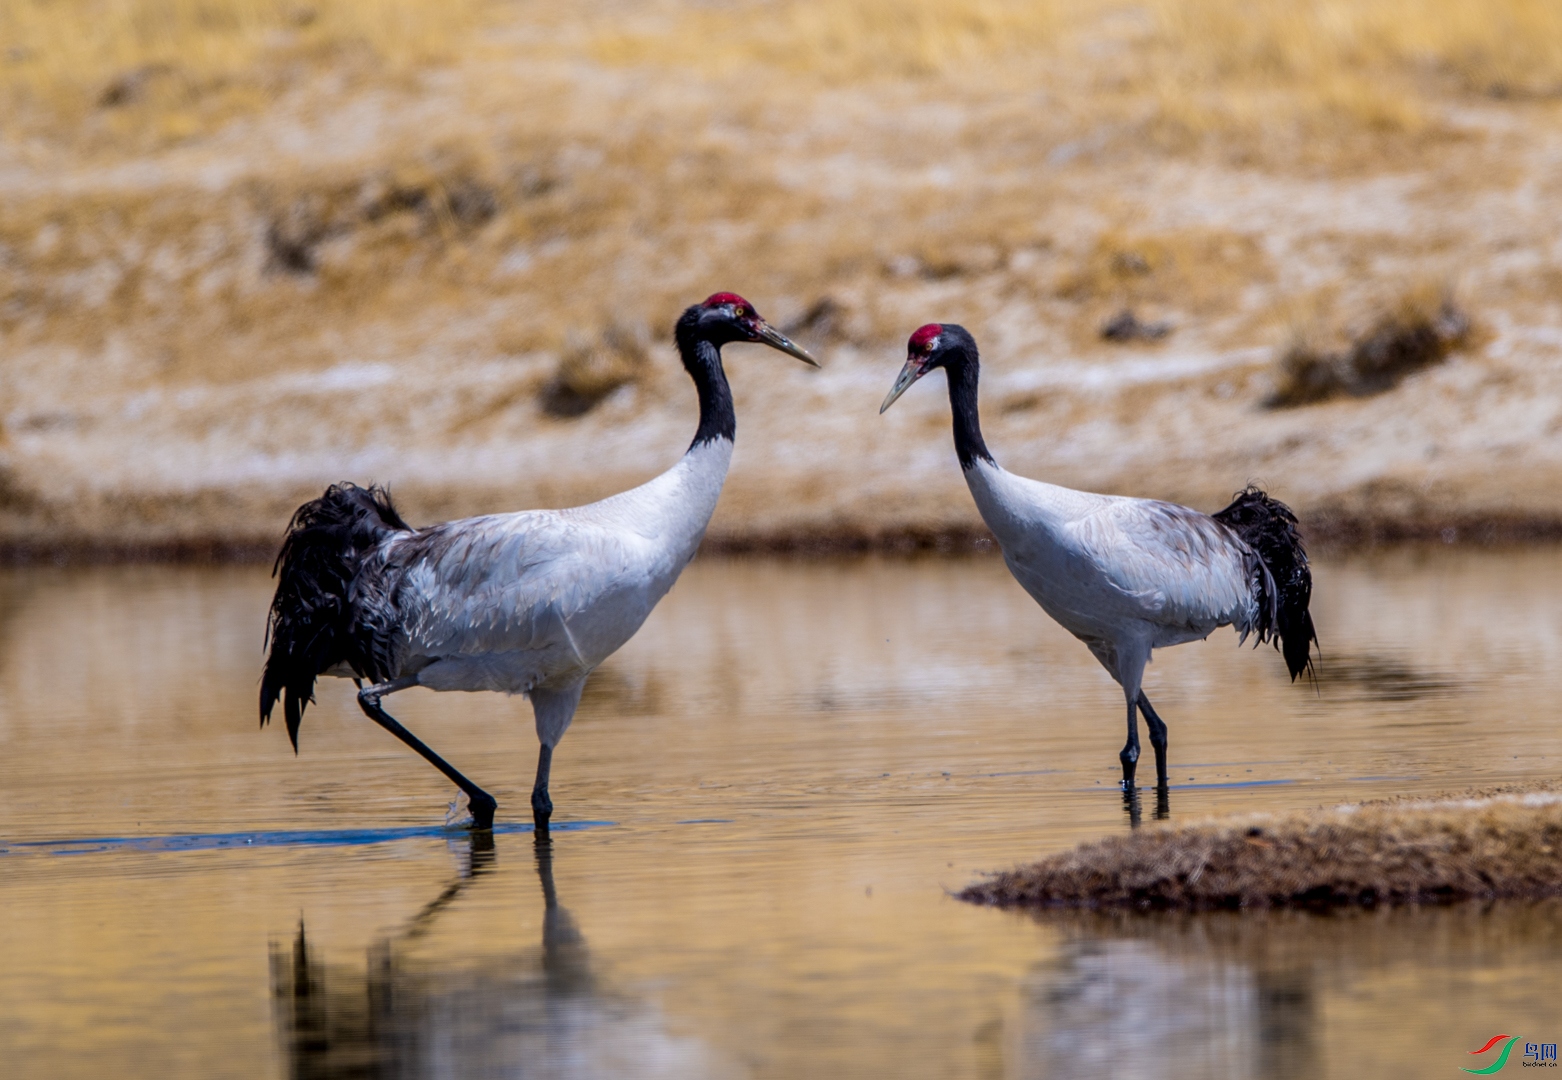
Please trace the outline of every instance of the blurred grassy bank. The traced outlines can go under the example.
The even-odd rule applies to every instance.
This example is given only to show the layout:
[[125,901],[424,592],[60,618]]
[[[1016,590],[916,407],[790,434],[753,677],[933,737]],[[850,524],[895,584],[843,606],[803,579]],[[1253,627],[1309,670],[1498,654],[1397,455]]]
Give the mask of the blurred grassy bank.
[[[1256,478],[1335,536],[1551,535],[1562,529],[1562,242],[1553,211],[1562,192],[1562,8],[1539,0],[1338,2],[901,0],[546,5],[525,1],[19,0],[0,11],[0,537],[12,547],[232,552],[271,544],[294,504],[338,477],[391,482],[416,518],[588,499],[650,476],[683,449],[695,407],[666,338],[679,309],[720,288],[740,291],[825,356],[821,377],[729,350],[743,437],[713,536],[725,545],[918,543],[977,535],[934,391],[880,420],[874,414],[910,330],[930,318],[964,322],[983,344],[988,439],[1008,467],[1061,482],[1211,505]],[[1277,411],[1277,362],[1303,340],[1343,356],[1412,293],[1455,294],[1477,329],[1457,351],[1390,385]],[[1125,308],[1165,335],[1107,342],[1100,327]]]

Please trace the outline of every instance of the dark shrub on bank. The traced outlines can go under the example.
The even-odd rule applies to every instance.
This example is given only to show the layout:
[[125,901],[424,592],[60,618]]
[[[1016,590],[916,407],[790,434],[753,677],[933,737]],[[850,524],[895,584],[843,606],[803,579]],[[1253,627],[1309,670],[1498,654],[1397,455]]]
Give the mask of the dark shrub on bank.
[[584,415],[617,389],[644,377],[649,367],[648,335],[642,328],[613,323],[596,339],[572,338],[563,351],[553,377],[543,386],[539,394],[539,402],[544,412],[558,418],[571,418]]
[[1329,351],[1302,337],[1294,338],[1277,361],[1276,389],[1264,404],[1271,408],[1295,407],[1342,396],[1368,396],[1389,390],[1410,374],[1436,364],[1470,341],[1472,326],[1469,316],[1446,294],[1431,303],[1418,296],[1405,297],[1393,312],[1381,317],[1343,351]]

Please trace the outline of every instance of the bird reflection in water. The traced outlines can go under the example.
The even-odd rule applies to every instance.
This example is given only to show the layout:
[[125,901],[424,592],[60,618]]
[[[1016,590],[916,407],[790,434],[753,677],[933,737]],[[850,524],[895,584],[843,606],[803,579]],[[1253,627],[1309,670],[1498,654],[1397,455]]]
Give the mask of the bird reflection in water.
[[1246,929],[1219,915],[1204,917],[1212,922],[1163,918],[1068,915],[1046,920],[1064,931],[1068,939],[1058,958],[1037,971],[1030,981],[1018,1051],[1028,1066],[1021,1075],[1050,1075],[1049,1067],[1066,1061],[1071,1077],[1118,1076],[1153,1061],[1157,1075],[1169,1078],[1222,1077],[1282,1080],[1320,1075],[1318,990],[1311,966],[1296,950],[1267,948]]
[[593,1075],[700,1076],[713,1071],[706,1046],[696,1039],[668,1034],[652,1006],[627,995],[604,990],[593,971],[585,938],[559,900],[554,882],[552,846],[543,841],[534,850],[544,906],[540,955],[533,949],[441,965],[423,950],[414,961],[409,946],[429,933],[441,916],[484,879],[500,878],[492,833],[472,833],[460,875],[396,931],[370,947],[366,970],[322,961],[318,944],[309,942],[302,922],[291,948],[274,943],[271,958],[274,1011],[291,1077],[301,1080],[390,1077],[515,1075],[588,1077]]
[[[1018,1025],[1007,1047],[1023,1065],[1012,1073],[1020,1077],[1063,1075],[1082,1079],[1143,1074],[1167,1078],[1299,1080],[1328,1074],[1356,1053],[1338,1022],[1342,1002],[1393,1019],[1372,1025],[1370,1039],[1380,1060],[1422,1061],[1428,1046],[1445,1046],[1449,1026],[1484,1007],[1493,985],[1545,977],[1562,958],[1562,902],[1544,901],[1334,911],[1326,914],[1295,911],[1176,913],[1047,912],[1036,918],[1064,939],[1058,954],[1026,978]],[[1456,970],[1463,973],[1465,998],[1404,996],[1404,987],[1436,984]]]
[[[1124,810],[1128,817],[1130,826],[1137,829],[1142,823],[1143,806],[1140,788],[1134,787],[1123,790]],[[1155,790],[1156,801],[1153,814],[1155,820],[1168,820],[1170,815],[1170,793],[1166,786],[1157,786]]]

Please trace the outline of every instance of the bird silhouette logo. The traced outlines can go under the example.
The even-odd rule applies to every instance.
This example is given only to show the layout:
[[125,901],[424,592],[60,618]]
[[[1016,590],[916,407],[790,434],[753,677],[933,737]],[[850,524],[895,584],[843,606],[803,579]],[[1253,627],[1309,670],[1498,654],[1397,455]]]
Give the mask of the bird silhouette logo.
[[1502,1048],[1501,1052],[1495,1061],[1483,1068],[1469,1068],[1461,1067],[1461,1071],[1478,1075],[1485,1075],[1494,1073],[1504,1068],[1513,1047],[1520,1037],[1503,1034],[1499,1034],[1494,1036],[1484,1045],[1478,1049],[1467,1052],[1473,1055],[1483,1054],[1489,1051],[1500,1042],[1506,1041]]

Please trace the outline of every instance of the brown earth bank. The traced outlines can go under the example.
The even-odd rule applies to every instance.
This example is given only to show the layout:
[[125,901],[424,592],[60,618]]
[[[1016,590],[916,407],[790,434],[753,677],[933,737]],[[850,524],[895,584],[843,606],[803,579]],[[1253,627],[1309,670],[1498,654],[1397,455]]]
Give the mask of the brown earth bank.
[[939,376],[876,416],[912,328],[930,320],[963,322],[983,345],[983,426],[1000,464],[1025,475],[1098,491],[1168,498],[1211,511],[1252,480],[1295,507],[1314,543],[1516,541],[1562,537],[1562,50],[1562,14],[1542,0],[1501,0],[1475,16],[1453,0],[1365,0],[1359,3],[1017,0],[738,3],[719,19],[705,5],[394,0],[395,19],[373,4],[18,2],[0,18],[0,548],[9,558],[268,557],[294,507],[337,479],[389,484],[410,521],[587,501],[645,480],[676,460],[694,429],[695,398],[668,340],[681,307],[721,289],[741,292],[824,360],[822,373],[729,346],[740,439],[709,539],[713,551],[966,550],[985,538],[954,461]]
[[961,900],[1004,907],[1145,910],[1202,910],[1442,903],[1471,899],[1529,899],[1562,895],[1562,780],[1427,798],[1381,800],[1286,815],[1250,815],[1175,826],[1155,826],[1080,847],[995,876],[960,893]]
[[[176,538],[132,539],[66,532],[0,540],[0,565],[69,565],[135,563],[243,564],[272,563],[281,547],[282,530],[272,535],[189,535]],[[982,525],[959,525],[942,528],[833,528],[826,531],[777,531],[765,533],[730,533],[708,536],[698,551],[703,556],[839,557],[871,553],[890,555],[990,555],[999,552],[992,534]],[[1357,551],[1382,545],[1460,545],[1498,548],[1562,542],[1562,520],[1366,520],[1326,517],[1303,520],[1304,537],[1312,555]]]

